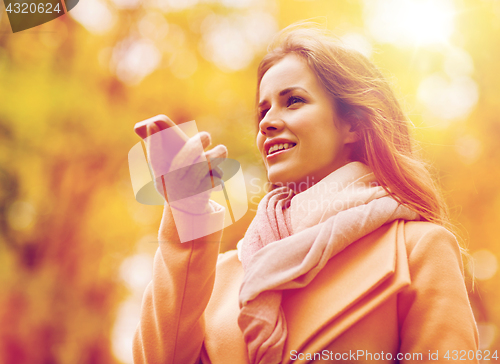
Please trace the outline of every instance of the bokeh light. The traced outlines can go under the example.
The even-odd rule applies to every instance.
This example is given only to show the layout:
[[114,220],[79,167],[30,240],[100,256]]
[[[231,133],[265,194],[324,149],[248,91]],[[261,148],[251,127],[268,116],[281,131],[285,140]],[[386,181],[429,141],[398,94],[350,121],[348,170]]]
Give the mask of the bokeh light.
[[166,12],[171,11],[180,11],[188,9],[193,7],[200,1],[198,0],[184,0],[180,1],[176,0],[153,0],[154,4],[161,9]]
[[496,274],[498,267],[498,263],[497,258],[490,250],[482,249],[477,251],[472,254],[473,261],[468,266],[469,271],[473,272],[475,278],[479,280],[487,280],[492,278]]
[[198,63],[197,58],[195,53],[186,49],[182,49],[184,50],[180,50],[173,55],[170,60],[169,65],[172,72],[177,78],[182,79],[186,79],[192,76],[198,67]]
[[133,337],[138,323],[140,319],[140,315],[141,301],[136,298],[134,299],[127,299],[121,303],[117,310],[115,322],[111,336],[113,353],[123,364],[133,364],[133,356],[132,347]]
[[392,43],[399,46],[419,46],[447,42],[452,34],[454,29],[453,19],[456,11],[454,4],[451,0],[364,0],[364,12],[365,22],[369,30],[375,39],[382,43]]
[[111,67],[119,79],[130,85],[137,85],[146,76],[155,70],[160,63],[162,55],[153,42],[148,39],[143,38],[135,39],[135,37],[130,37],[117,44],[113,50],[111,60]]
[[120,276],[132,293],[137,293],[141,294],[152,278],[152,272],[151,255],[143,253],[138,254],[126,258],[120,266]]
[[15,201],[9,208],[7,212],[7,220],[11,228],[18,231],[27,229],[33,224],[36,214],[35,209],[31,203],[24,201]]
[[470,135],[464,135],[456,140],[455,149],[461,157],[461,161],[466,164],[471,164],[477,161],[479,158],[483,149],[483,146],[480,140]]
[[111,9],[106,3],[101,0],[86,0],[81,2],[68,14],[84,26],[88,31],[98,34],[103,34],[112,28],[115,24],[116,18]]
[[118,9],[130,9],[137,8],[140,4],[140,0],[112,0],[112,1]]
[[443,67],[446,74],[450,77],[471,76],[474,70],[474,64],[472,58],[468,52],[461,48],[457,47],[453,47],[449,46],[451,47],[446,47],[445,56]]
[[[133,364],[132,343],[134,333],[140,318],[140,311],[143,292],[152,278],[153,273],[152,266],[152,255],[145,253],[138,253],[125,259],[120,266],[120,277],[126,285],[130,292],[130,296],[121,303],[117,311],[117,316],[113,327],[112,338],[113,353],[125,364]],[[139,240],[138,246],[145,244],[151,245],[158,244],[153,235],[147,235]]]
[[342,43],[345,47],[349,49],[353,49],[359,52],[365,56],[365,57],[370,58],[372,54],[373,48],[370,42],[366,37],[361,34],[357,33],[345,33],[341,38]]
[[265,48],[277,29],[277,25],[272,16],[264,12],[253,12],[246,15],[232,16],[230,17],[212,14],[206,17],[201,26],[202,40],[200,47],[201,54],[208,60],[214,62],[217,66],[223,70],[234,71],[247,67],[253,59],[256,52]]
[[466,118],[471,112],[477,103],[479,96],[479,90],[475,81],[471,78],[467,76],[454,77],[450,79],[444,72],[437,72],[423,79],[420,84],[417,91],[417,95],[419,99],[432,116],[447,120]]
[[479,350],[485,350],[491,348],[497,335],[498,330],[495,324],[490,322],[478,322],[477,327],[478,325],[479,339]]
[[156,11],[149,11],[141,18],[138,24],[139,33],[145,38],[150,39],[154,41],[158,41],[164,39],[168,35],[169,29],[169,25],[164,16],[160,13]]
[[237,8],[243,8],[252,6],[256,1],[254,0],[219,0],[221,4],[228,7]]

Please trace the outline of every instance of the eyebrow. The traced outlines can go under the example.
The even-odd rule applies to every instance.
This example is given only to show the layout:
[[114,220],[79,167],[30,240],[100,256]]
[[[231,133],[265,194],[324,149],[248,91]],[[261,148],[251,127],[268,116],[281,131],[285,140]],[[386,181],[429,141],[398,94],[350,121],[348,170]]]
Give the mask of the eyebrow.
[[[299,86],[294,86],[296,87],[290,87],[286,88],[279,92],[279,96],[281,97],[295,90],[301,90],[308,94],[310,93],[305,89]],[[259,108],[267,102],[266,100],[262,100],[258,105]]]

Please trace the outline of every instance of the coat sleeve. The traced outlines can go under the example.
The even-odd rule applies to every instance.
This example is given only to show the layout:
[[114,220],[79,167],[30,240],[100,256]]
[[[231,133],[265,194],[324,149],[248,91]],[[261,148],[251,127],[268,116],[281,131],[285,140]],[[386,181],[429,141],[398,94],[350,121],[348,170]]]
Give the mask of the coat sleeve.
[[[411,281],[411,285],[398,295],[398,310],[400,334],[400,353],[405,354],[422,353],[422,359],[403,360],[402,363],[419,362],[437,362],[429,359],[429,353],[434,355],[432,359],[438,357],[440,363],[478,363],[476,359],[468,360],[467,355],[471,349],[475,354],[478,348],[478,334],[475,321],[468,297],[463,274],[463,267],[459,247],[454,235],[447,230],[434,224],[426,223],[426,230],[405,229],[406,239],[414,242],[407,246]],[[465,351],[466,355],[461,360],[453,361],[454,353],[459,353],[454,357],[458,360]],[[450,359],[444,358],[447,353]]]
[[155,256],[153,266],[153,278],[147,287],[143,297],[140,321],[135,333],[133,344],[134,364],[189,364],[198,362],[204,338],[204,312],[211,295],[214,282],[216,265],[224,218],[224,208],[211,200],[213,213],[205,215],[186,215],[182,217],[187,225],[195,223],[198,230],[201,224],[218,224],[221,228],[213,234],[180,244],[176,226],[169,205],[165,206],[159,233],[160,244]]

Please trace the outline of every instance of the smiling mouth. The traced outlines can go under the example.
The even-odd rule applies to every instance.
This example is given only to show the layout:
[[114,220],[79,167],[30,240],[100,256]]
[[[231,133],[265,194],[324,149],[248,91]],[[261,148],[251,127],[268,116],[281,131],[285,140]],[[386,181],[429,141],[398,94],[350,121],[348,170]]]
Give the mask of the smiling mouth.
[[289,150],[296,146],[296,144],[294,143],[284,143],[280,144],[276,144],[272,146],[269,150],[267,154],[267,156],[269,156],[282,152]]

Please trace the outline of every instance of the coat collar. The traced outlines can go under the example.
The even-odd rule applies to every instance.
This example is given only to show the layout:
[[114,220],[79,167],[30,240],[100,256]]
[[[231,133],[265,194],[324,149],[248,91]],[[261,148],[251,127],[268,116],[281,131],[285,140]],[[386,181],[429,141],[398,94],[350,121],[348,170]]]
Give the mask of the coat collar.
[[329,262],[308,286],[298,290],[288,290],[284,292],[282,306],[285,313],[288,327],[288,335],[285,351],[297,350],[301,352],[319,352],[337,337],[390,296],[410,284],[410,278],[403,232],[403,223],[396,221],[378,229],[350,246],[333,258]]

